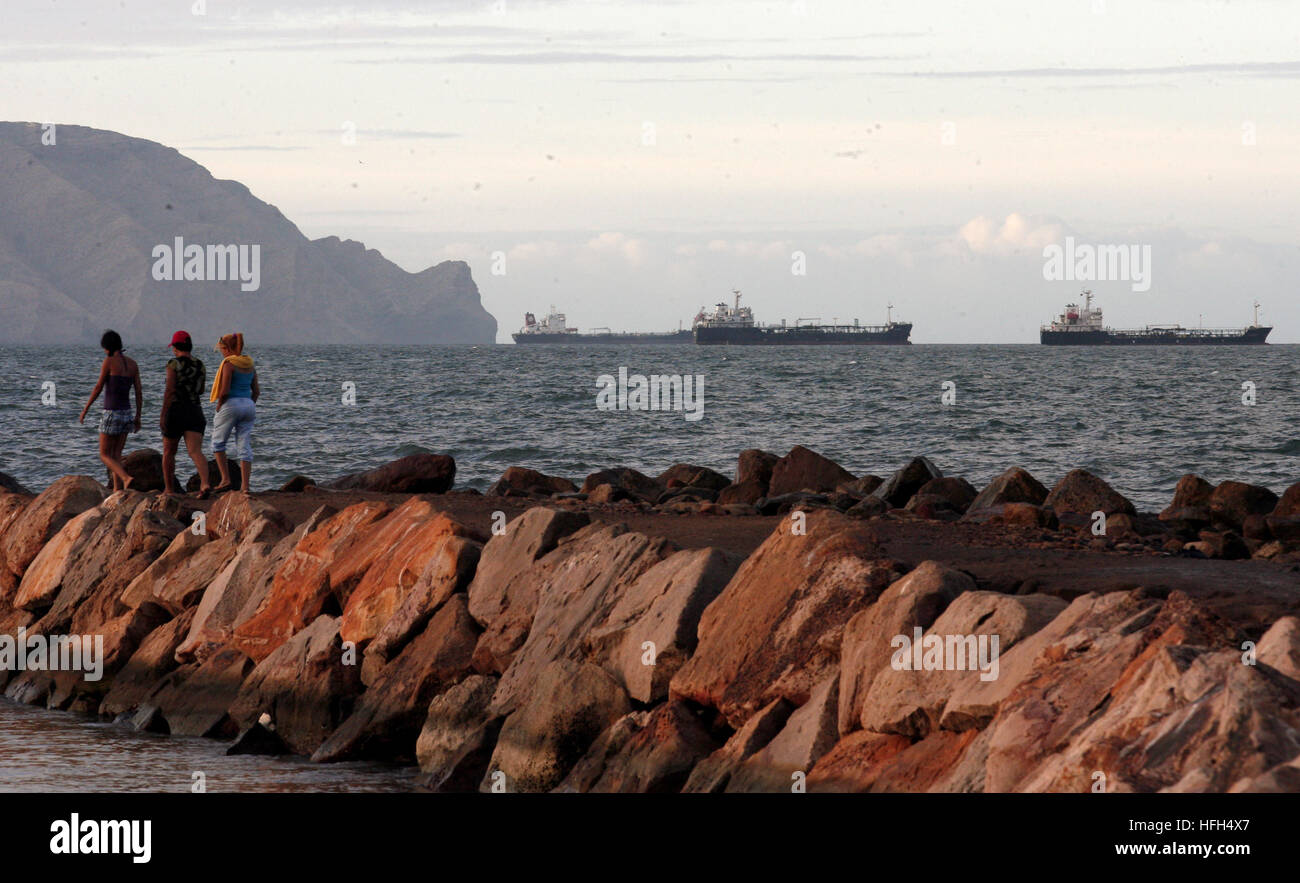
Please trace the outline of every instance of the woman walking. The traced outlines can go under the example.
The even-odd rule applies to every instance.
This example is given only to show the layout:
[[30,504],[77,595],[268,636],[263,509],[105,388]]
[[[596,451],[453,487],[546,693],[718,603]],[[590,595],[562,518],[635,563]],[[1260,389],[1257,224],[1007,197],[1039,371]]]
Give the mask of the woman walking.
[[192,356],[192,338],[187,331],[176,331],[170,345],[174,357],[166,364],[166,384],[159,423],[163,438],[163,473],[166,495],[176,495],[175,459],[182,438],[200,480],[199,499],[205,499],[211,491],[208,466],[202,450],[202,442],[206,421],[200,402],[206,379],[204,363]]
[[261,396],[253,359],[243,354],[243,334],[236,333],[223,336],[215,347],[223,359],[214,379],[210,400],[218,405],[214,422],[213,453],[219,469],[221,480],[215,491],[229,490],[232,485],[225,448],[233,434],[236,440],[235,452],[241,468],[241,492],[248,493],[251,474],[252,458],[251,436],[256,416],[255,402]]
[[[79,423],[83,423],[87,413],[102,391],[104,395],[104,409],[99,428],[99,457],[110,472],[114,491],[129,488],[133,479],[124,466],[121,459],[128,433],[141,428],[142,390],[138,367],[135,361],[125,356],[120,335],[112,330],[106,330],[101,338],[101,347],[106,353],[97,382],[79,418]],[[132,417],[130,394],[133,388],[135,396],[135,409]]]

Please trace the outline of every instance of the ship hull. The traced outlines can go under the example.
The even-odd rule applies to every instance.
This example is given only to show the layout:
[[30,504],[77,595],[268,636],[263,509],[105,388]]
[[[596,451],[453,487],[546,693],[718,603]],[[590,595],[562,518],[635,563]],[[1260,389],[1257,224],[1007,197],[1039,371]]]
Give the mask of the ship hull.
[[1225,332],[1205,332],[1183,329],[1170,329],[1062,331],[1040,330],[1040,343],[1044,345],[1061,346],[1078,345],[1093,346],[1166,345],[1186,346],[1205,345],[1261,345],[1266,343],[1272,327],[1252,327],[1241,331]]
[[691,331],[682,331],[662,334],[650,333],[594,334],[526,333],[516,333],[512,335],[515,344],[576,344],[580,345],[601,344],[607,345],[618,344],[685,344],[693,340]]
[[841,326],[796,326],[724,327],[697,326],[694,332],[696,344],[705,345],[908,345],[912,324],[900,323],[887,328],[858,330]]

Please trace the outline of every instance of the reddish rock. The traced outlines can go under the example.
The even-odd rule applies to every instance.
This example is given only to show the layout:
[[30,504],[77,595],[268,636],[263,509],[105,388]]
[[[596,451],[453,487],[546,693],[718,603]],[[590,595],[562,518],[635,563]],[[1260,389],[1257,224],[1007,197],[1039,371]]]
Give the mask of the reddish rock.
[[1173,499],[1168,507],[1159,514],[1160,520],[1191,529],[1207,525],[1210,521],[1210,499],[1215,487],[1208,482],[1195,474],[1185,474],[1179,480],[1176,486]]
[[892,508],[903,508],[922,487],[933,480],[943,478],[942,472],[925,457],[915,457],[871,493],[874,498],[882,500]]
[[972,500],[964,516],[969,520],[974,520],[987,510],[1013,503],[1023,503],[1041,507],[1048,495],[1047,489],[1028,472],[1020,467],[1012,467],[995,478]]
[[415,747],[431,701],[470,673],[471,656],[478,637],[478,627],[467,611],[464,597],[457,595],[447,601],[432,618],[426,628],[391,662],[385,666],[357,703],[352,713],[312,755],[312,761],[325,762],[364,758],[379,758],[409,762],[414,758]]
[[1116,492],[1102,479],[1085,470],[1075,469],[1062,478],[1047,497],[1042,505],[1051,509],[1060,517],[1066,514],[1091,518],[1093,512],[1102,510],[1107,516],[1119,513],[1134,515],[1136,511],[1131,502]]
[[177,534],[162,554],[128,584],[121,596],[121,605],[133,610],[145,603],[156,603],[175,615],[198,604],[207,586],[236,554],[238,546],[233,538],[214,539],[211,535],[197,535],[187,529]]
[[634,712],[622,718],[602,734],[556,790],[585,793],[677,793],[681,790],[696,763],[719,747],[708,730],[684,702],[667,702],[648,712]]
[[831,460],[803,446],[795,446],[788,454],[781,458],[773,465],[768,494],[771,497],[807,490],[813,492],[832,491],[840,484],[854,481],[854,476]]
[[954,772],[968,762],[967,756],[973,751],[977,753],[977,766],[982,767],[986,749],[986,737],[974,730],[962,733],[939,732],[906,748],[895,755],[879,770],[867,790],[873,793],[900,793],[963,790],[984,791],[981,776],[978,787],[955,788],[950,785]]
[[807,514],[804,535],[793,534],[793,521],[785,518],[774,532],[741,566],[724,591],[708,606],[700,620],[698,649],[670,682],[670,695],[718,709],[735,728],[741,726],[750,715],[776,698],[786,698],[798,705],[807,701],[813,688],[838,665],[840,634],[853,614],[870,605],[896,575],[893,562],[883,559],[873,533],[864,524],[828,510]]
[[274,574],[271,587],[257,613],[236,628],[231,643],[258,661],[323,613],[341,614],[342,606],[332,591],[330,573],[335,563],[352,549],[365,542],[373,525],[393,510],[387,503],[364,501],[345,508],[329,518],[303,537]]
[[764,494],[770,483],[775,465],[781,458],[775,454],[758,449],[747,449],[740,452],[734,484],[743,484],[752,480],[759,482],[764,487]]
[[1267,488],[1234,481],[1225,481],[1218,485],[1211,494],[1209,501],[1211,519],[1214,525],[1222,530],[1240,531],[1247,517],[1252,514],[1265,515],[1272,513],[1279,501],[1277,495]]
[[43,611],[51,606],[62,585],[65,574],[74,562],[74,554],[80,551],[103,519],[105,513],[97,506],[72,518],[47,542],[25,570],[13,605],[24,609]]
[[[0,472],[0,493],[4,493],[28,496],[34,496],[23,485],[14,478],[6,473]],[[4,533],[1,525],[0,527],[0,534]]]
[[416,745],[416,755],[420,768],[425,774],[421,782],[433,791],[459,792],[475,791],[485,775],[503,719],[489,715],[488,707],[497,683],[496,678],[472,674],[430,702],[427,716]]
[[573,482],[565,478],[550,476],[534,470],[516,466],[512,466],[507,469],[500,479],[491,486],[487,492],[487,496],[523,496],[538,495],[547,496],[558,493],[569,493],[576,492],[577,488]]
[[[1300,481],[1289,487],[1282,495],[1271,514],[1278,518],[1300,518]],[[0,535],[3,535],[3,521],[0,517]]]
[[454,482],[456,467],[452,456],[421,453],[407,456],[372,470],[347,475],[328,483],[326,487],[343,490],[358,490],[389,493],[426,493],[441,494],[450,490]]
[[[133,479],[131,490],[145,492],[162,490],[165,486],[162,465],[162,456],[159,451],[149,448],[130,451],[122,459],[122,465]],[[111,483],[111,474],[106,471],[107,480]]]
[[275,542],[294,531],[292,524],[286,516],[272,505],[256,497],[239,493],[227,493],[219,497],[207,514],[206,530],[220,537],[231,537],[239,542],[249,538],[251,530],[257,533],[251,539],[262,542]]
[[776,699],[750,717],[721,747],[695,765],[682,791],[686,793],[719,793],[725,790],[733,774],[747,760],[770,742],[785,726],[796,706],[784,699]]
[[863,726],[866,700],[876,679],[887,670],[894,655],[893,639],[899,635],[912,636],[914,627],[928,628],[960,593],[975,590],[975,583],[968,575],[935,561],[925,561],[886,588],[873,603],[849,619],[844,629],[840,654],[841,671],[838,692],[838,728],[841,735]]
[[[379,523],[362,544],[355,547],[330,570],[331,586],[337,597],[346,598],[341,631],[344,640],[363,648],[376,636],[413,588],[426,568],[443,547],[443,541],[454,536],[473,540],[482,539],[473,531],[444,514],[436,512],[427,502],[414,498]],[[370,559],[354,590],[349,591],[347,586],[354,571],[349,570],[359,556]]]
[[1269,666],[1287,677],[1300,682],[1300,619],[1295,616],[1284,616],[1275,621],[1260,639],[1256,647],[1258,663]]
[[959,516],[965,512],[978,494],[972,485],[961,477],[946,477],[931,480],[919,488],[904,508],[910,511],[917,511],[928,506],[931,511],[952,513]]
[[628,698],[621,688],[600,667],[561,658],[547,665],[535,680],[529,693],[520,697],[522,703],[505,719],[480,791],[490,791],[497,771],[503,774],[508,792],[545,792],[556,787],[605,730],[630,711]]
[[280,492],[287,493],[300,493],[316,486],[316,482],[307,476],[300,474],[296,474],[282,485],[279,489]]
[[245,678],[230,708],[230,715],[241,730],[251,727],[265,714],[270,716],[276,735],[296,754],[311,755],[347,716],[362,688],[357,665],[344,663],[339,618],[321,616],[266,657]]
[[55,481],[41,494],[24,507],[21,513],[11,522],[0,540],[0,555],[11,573],[20,578],[43,547],[74,517],[100,504],[107,494],[103,486],[87,476],[65,476]]
[[239,651],[227,648],[215,654],[199,666],[187,666],[177,670],[163,682],[163,687],[148,699],[158,707],[171,735],[204,736],[219,738],[233,738],[238,731],[227,712],[244,679],[254,667],[253,661]]
[[756,479],[749,479],[744,482],[729,485],[718,492],[717,502],[719,505],[746,504],[753,505],[766,496],[767,484]]
[[911,745],[911,740],[898,735],[889,735],[858,730],[844,736],[817,761],[807,778],[807,791],[814,792],[854,793],[868,792],[891,761]]
[[1198,542],[1185,544],[1184,549],[1192,548],[1198,550],[1207,558],[1230,560],[1244,559],[1251,557],[1250,551],[1242,537],[1231,531],[1202,531]]
[[695,649],[698,624],[705,607],[717,597],[734,574],[740,562],[715,548],[683,550],[652,566],[619,596],[602,624],[587,634],[588,659],[603,666],[625,689],[633,699],[651,704],[667,697],[670,680]]
[[868,497],[884,483],[884,479],[878,476],[868,474],[848,482],[843,483],[836,487],[836,492],[845,493],[860,501]]
[[730,480],[716,471],[705,467],[681,463],[672,466],[657,477],[656,482],[665,487],[675,487],[701,488],[719,491],[731,484]]

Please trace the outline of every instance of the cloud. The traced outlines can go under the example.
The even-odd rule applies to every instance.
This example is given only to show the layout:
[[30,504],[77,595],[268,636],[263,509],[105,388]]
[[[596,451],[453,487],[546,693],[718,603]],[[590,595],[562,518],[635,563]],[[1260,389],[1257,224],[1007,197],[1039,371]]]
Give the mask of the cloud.
[[991,255],[1007,255],[1028,252],[1040,252],[1044,246],[1060,240],[1063,235],[1063,227],[1058,223],[1032,219],[1014,211],[1006,217],[999,227],[996,222],[982,215],[968,221],[958,232],[957,237],[972,253]]
[[629,237],[619,232],[604,232],[586,241],[585,250],[598,255],[617,255],[634,265],[639,265],[646,261],[649,255],[649,244],[644,240]]

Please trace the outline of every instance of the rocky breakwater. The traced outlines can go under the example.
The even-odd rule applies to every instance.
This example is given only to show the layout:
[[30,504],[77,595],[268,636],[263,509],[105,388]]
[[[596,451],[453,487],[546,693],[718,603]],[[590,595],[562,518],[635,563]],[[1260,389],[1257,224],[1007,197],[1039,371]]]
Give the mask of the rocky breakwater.
[[[305,478],[283,493],[223,496],[214,502],[106,489],[89,477],[65,476],[36,496],[8,480],[0,491],[0,686],[9,699],[88,713],[144,730],[231,740],[230,752],[300,753],[320,762],[372,757],[420,764],[423,784],[434,790],[605,792],[908,791],[1128,791],[1300,791],[1300,619],[1288,614],[1300,596],[1300,484],[1277,496],[1262,487],[1184,477],[1164,513],[1142,514],[1098,477],[1076,469],[1050,488],[1012,468],[979,489],[918,457],[886,476],[855,475],[804,447],[783,456],[744,451],[734,477],[682,463],[655,477],[621,466],[573,482],[514,467],[485,495],[454,491],[451,459],[421,456],[317,487]],[[56,648],[64,635],[99,641],[95,669],[15,664],[18,643]],[[1138,578],[1092,588],[1028,576],[1076,562],[1137,562]],[[754,545],[680,542],[682,523],[725,540],[728,526],[762,529]],[[1226,568],[1247,568],[1271,588],[1224,602]],[[988,560],[1025,556],[1026,579],[993,579]]]

